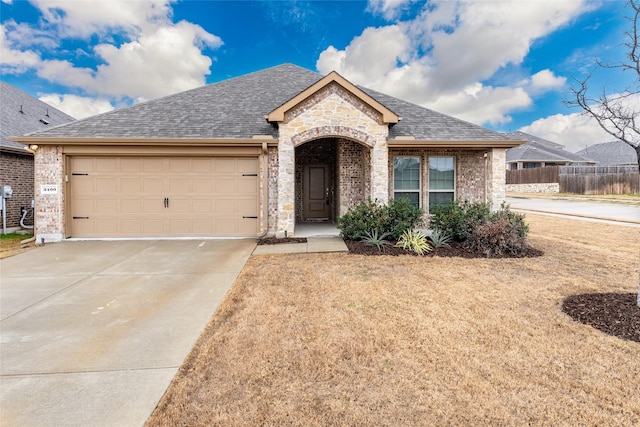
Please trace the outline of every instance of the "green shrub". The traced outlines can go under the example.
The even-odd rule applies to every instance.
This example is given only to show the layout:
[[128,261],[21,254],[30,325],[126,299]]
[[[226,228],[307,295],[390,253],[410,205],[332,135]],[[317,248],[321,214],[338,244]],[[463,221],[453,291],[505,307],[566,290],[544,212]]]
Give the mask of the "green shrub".
[[430,228],[442,230],[446,234],[456,241],[461,242],[465,241],[470,235],[472,231],[485,221],[491,213],[489,203],[471,203],[467,201],[461,202],[456,200],[445,205],[436,205],[431,209]]
[[386,246],[392,245],[386,238],[390,235],[387,233],[379,234],[377,230],[373,230],[368,232],[361,236],[361,241],[370,246],[376,246],[380,252]]
[[449,247],[449,243],[452,239],[450,235],[445,232],[445,231],[438,228],[434,228],[429,238],[434,248]]
[[378,235],[387,234],[391,240],[397,240],[405,230],[410,230],[422,224],[422,210],[413,206],[407,198],[398,200],[391,199],[387,205],[369,199],[359,203],[338,219],[338,228],[342,237],[348,240],[358,240],[369,233],[376,231]]
[[419,232],[414,232],[411,230],[406,230],[402,234],[395,245],[404,249],[409,250],[419,255],[422,255],[427,252],[431,250],[431,248],[428,243],[425,235]]

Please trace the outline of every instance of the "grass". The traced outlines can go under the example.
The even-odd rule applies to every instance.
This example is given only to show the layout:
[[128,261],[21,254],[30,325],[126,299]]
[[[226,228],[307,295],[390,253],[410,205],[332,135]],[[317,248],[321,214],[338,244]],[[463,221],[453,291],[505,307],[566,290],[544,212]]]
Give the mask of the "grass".
[[246,426],[279,425],[312,426],[519,425],[640,425],[640,366],[640,344],[612,337],[572,320],[561,311],[562,300],[569,295],[588,292],[637,292],[640,249],[640,228],[628,227],[528,214],[531,244],[545,251],[544,257],[519,259],[480,259],[400,257],[371,257],[337,254],[270,255],[252,257],[196,344],[146,425],[151,426]]
[[28,239],[33,235],[27,235],[15,233],[8,233],[6,234],[0,234],[0,259],[15,255],[24,251],[30,248],[34,244],[21,245],[21,241]]

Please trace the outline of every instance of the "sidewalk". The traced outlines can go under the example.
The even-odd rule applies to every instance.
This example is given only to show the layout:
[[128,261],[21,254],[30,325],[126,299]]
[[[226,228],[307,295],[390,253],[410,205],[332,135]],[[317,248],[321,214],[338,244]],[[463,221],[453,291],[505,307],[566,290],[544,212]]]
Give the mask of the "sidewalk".
[[268,245],[258,245],[253,252],[253,255],[299,253],[315,253],[338,252],[348,252],[348,249],[341,237],[335,236],[329,237],[307,237],[307,243],[287,243]]

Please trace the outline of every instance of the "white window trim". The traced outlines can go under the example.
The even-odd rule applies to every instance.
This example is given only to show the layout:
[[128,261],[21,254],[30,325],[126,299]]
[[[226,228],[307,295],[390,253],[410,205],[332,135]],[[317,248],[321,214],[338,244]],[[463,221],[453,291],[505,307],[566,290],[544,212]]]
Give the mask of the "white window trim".
[[[418,193],[418,205],[421,209],[423,205],[423,199],[422,195],[423,189],[423,160],[422,156],[416,155],[397,155],[393,157],[393,187],[392,191],[394,200],[396,192],[403,193]],[[410,158],[417,159],[419,164],[419,175],[418,177],[419,181],[419,185],[417,190],[396,190],[395,185],[395,161],[397,158],[400,159],[406,158]]]
[[430,171],[429,173],[427,183],[428,187],[427,194],[427,208],[429,208],[430,193],[449,193],[453,192],[453,199],[455,202],[457,195],[456,196],[457,180],[457,160],[455,156],[430,156],[427,160],[427,165],[426,165],[428,172],[430,169],[430,160],[440,158],[451,158],[453,161],[453,170],[454,174],[453,179],[453,190],[445,189],[436,189],[432,190],[429,185],[429,181],[431,176]]

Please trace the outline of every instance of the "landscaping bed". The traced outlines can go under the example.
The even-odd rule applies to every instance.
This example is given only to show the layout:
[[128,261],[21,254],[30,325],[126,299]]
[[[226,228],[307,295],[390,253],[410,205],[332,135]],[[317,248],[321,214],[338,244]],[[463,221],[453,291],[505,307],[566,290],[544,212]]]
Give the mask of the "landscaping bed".
[[[368,244],[362,241],[344,240],[350,253],[355,254],[371,256],[386,255],[396,256],[403,255],[409,255],[418,256],[415,252],[399,247],[395,246],[395,241],[380,248]],[[420,256],[431,257],[449,257],[472,258],[487,258],[487,254],[481,253],[473,252],[466,248],[462,243],[456,242],[450,242],[448,246],[434,248]],[[543,256],[543,251],[537,249],[529,246],[516,257],[500,256],[503,258],[521,258]]]

